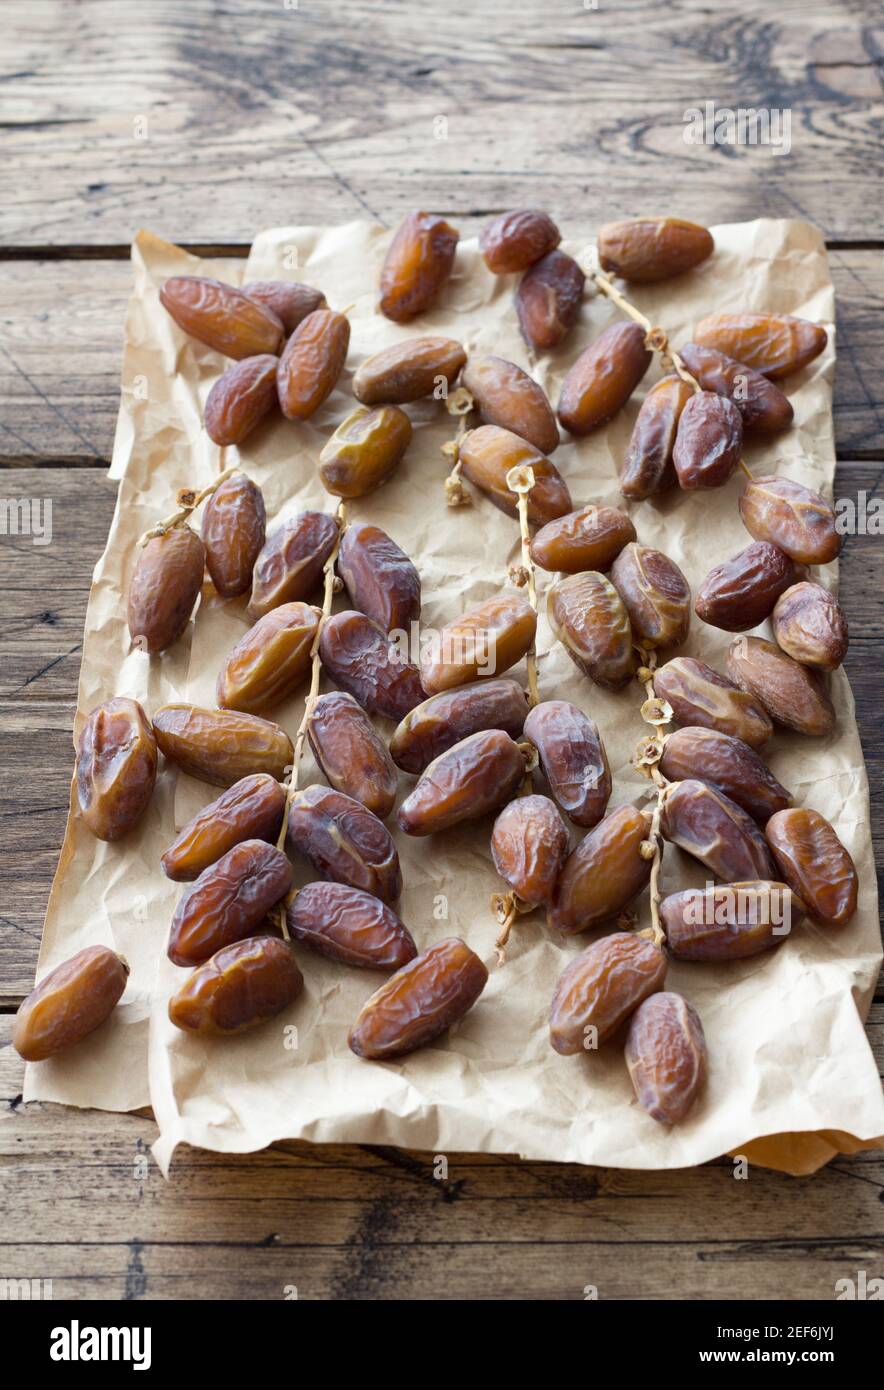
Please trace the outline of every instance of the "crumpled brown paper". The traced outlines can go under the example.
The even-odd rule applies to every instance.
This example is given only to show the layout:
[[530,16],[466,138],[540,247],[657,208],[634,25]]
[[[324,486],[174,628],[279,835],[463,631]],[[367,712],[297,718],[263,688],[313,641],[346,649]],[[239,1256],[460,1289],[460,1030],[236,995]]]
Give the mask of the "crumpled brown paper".
[[[778,952],[731,965],[671,964],[667,986],[687,994],[702,1015],[710,1051],[709,1089],[686,1124],[667,1132],[637,1107],[618,1045],[591,1056],[560,1058],[547,1043],[547,1009],[557,975],[588,939],[558,941],[538,912],[517,920],[504,968],[495,965],[489,895],[500,887],[489,860],[487,823],[468,825],[427,841],[397,836],[406,881],[400,912],[421,946],[461,933],[490,966],[489,987],[464,1021],[436,1044],[395,1064],[366,1063],[348,1051],[347,1028],[380,976],[343,968],[299,948],[306,992],[288,1014],[251,1034],[210,1042],[183,1035],[167,1022],[166,1001],[183,976],[164,956],[168,924],[181,888],[162,877],[158,859],[180,825],[218,792],[165,766],[146,822],[121,845],[97,843],[71,815],[47,915],[40,973],[91,941],[112,943],[133,966],[125,1003],[106,1027],[69,1055],[28,1068],[25,1096],[123,1110],[152,1102],[160,1132],[154,1151],[165,1171],[179,1142],[222,1151],[250,1151],[282,1138],[398,1144],[428,1149],[515,1152],[525,1157],[642,1168],[683,1167],[732,1151],[788,1172],[810,1172],[835,1154],[884,1142],[884,1102],[863,1026],[881,960],[866,778],[848,681],[840,670],[833,679],[838,731],[826,740],[779,733],[765,752],[777,777],[832,821],[857,862],[861,880],[859,912],[840,933],[804,924]],[[122,401],[111,473],[121,483],[116,514],[89,600],[76,730],[93,704],[118,693],[136,696],[150,712],[169,699],[214,704],[214,680],[223,656],[247,625],[242,603],[221,603],[207,585],[191,634],[160,659],[129,651],[124,602],[140,532],[173,510],[177,487],[209,483],[222,463],[201,428],[202,406],[224,360],[180,331],[158,304],[158,286],[171,273],[205,273],[236,283],[255,278],[298,278],[320,287],[334,306],[348,309],[353,329],[347,371],[326,406],[308,423],[268,422],[240,450],[241,465],[263,488],[271,526],[288,513],[334,505],[317,480],[316,457],[324,440],[351,405],[350,376],[364,356],[415,333],[442,333],[462,340],[470,352],[495,352],[529,367],[555,402],[563,375],[580,350],[619,314],[605,299],[588,292],[579,325],[563,348],[534,362],[520,337],[513,308],[514,278],[489,275],[471,239],[459,247],[455,272],[439,306],[412,327],[397,326],[375,312],[378,273],[389,234],[377,226],[357,223],[330,229],[288,228],[260,234],[247,262],[203,262],[145,232],[134,244],[135,291],[127,315]],[[472,508],[446,509],[440,448],[456,425],[437,402],[409,406],[416,433],[403,465],[388,486],[351,506],[350,518],[378,523],[415,558],[423,578],[423,624],[433,628],[502,587],[517,552],[518,527],[478,495]],[[634,288],[632,300],[680,346],[699,317],[715,309],[770,309],[833,324],[833,296],[821,233],[802,221],[762,221],[714,228],[716,255],[696,271],[666,285]],[[739,476],[719,491],[624,505],[615,478],[639,404],[636,398],[611,424],[581,441],[565,440],[554,456],[575,500],[626,506],[642,541],[666,550],[696,587],[711,566],[748,543],[737,512]],[[614,776],[613,805],[640,799],[647,787],[629,765],[642,734],[639,685],[613,695],[592,684],[571,665],[542,616],[538,636],[540,695],[572,699],[590,712],[603,732]],[[834,345],[786,386],[797,412],[794,429],[745,453],[754,472],[783,472],[831,496],[834,467],[831,403]],[[728,636],[695,620],[686,650],[721,669]],[[705,881],[705,873],[680,852],[666,848],[663,891]],[[293,733],[302,708],[295,699],[275,716]],[[318,777],[308,753],[301,782]],[[835,565],[821,576],[834,587]]]

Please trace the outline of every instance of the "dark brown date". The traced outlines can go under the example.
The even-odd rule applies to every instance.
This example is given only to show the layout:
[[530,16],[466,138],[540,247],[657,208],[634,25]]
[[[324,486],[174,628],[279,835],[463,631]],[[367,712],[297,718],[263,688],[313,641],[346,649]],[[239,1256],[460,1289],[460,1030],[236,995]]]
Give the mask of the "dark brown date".
[[539,703],[530,711],[525,721],[524,735],[537,749],[541,768],[549,783],[554,799],[574,824],[589,828],[597,824],[604,814],[612,789],[611,775],[607,757],[598,727],[592,719],[574,704],[559,699]]
[[349,1046],[354,1053],[367,1059],[386,1060],[410,1053],[430,1042],[463,1018],[476,1001],[487,983],[488,971],[479,957],[459,938],[448,938],[433,945],[390,978],[363,1005],[349,1034]]
[[671,894],[661,902],[659,912],[669,952],[679,959],[697,961],[727,961],[754,956],[780,945],[804,917],[804,905],[783,882],[752,880],[704,888],[692,888]]
[[179,639],[185,630],[202,587],[206,558],[203,542],[190,527],[181,525],[153,537],[140,549],[128,596],[128,625],[133,645],[138,649],[153,654],[165,651]]
[[319,628],[319,615],[316,609],[302,603],[292,603],[279,606],[257,621],[231,650],[217,679],[216,697],[219,708],[263,715],[291,696],[308,677],[311,670],[311,653]]
[[839,555],[843,539],[837,530],[835,513],[822,496],[801,484],[784,477],[768,475],[748,481],[739,502],[740,516],[746,528],[755,539],[775,544],[796,562],[807,565],[827,564]]
[[411,441],[412,427],[409,417],[395,405],[385,405],[375,408],[357,407],[337,428],[319,454],[319,475],[327,491],[338,497],[352,499],[369,494],[387,482],[394,474]]
[[553,463],[526,441],[509,430],[493,425],[485,425],[467,432],[460,443],[459,458],[464,476],[488,496],[493,503],[507,515],[518,519],[517,495],[507,485],[507,475],[514,466],[527,465],[532,469],[535,481],[528,495],[528,519],[532,525],[541,526],[571,511],[572,503],[566,484]]
[[638,413],[620,475],[620,492],[631,500],[643,500],[677,481],[673,461],[673,451],[681,414],[694,393],[691,385],[677,375],[668,375],[658,382],[647,392]]
[[421,681],[429,695],[474,681],[479,677],[500,675],[521,659],[531,647],[536,633],[537,615],[529,602],[518,593],[502,592],[486,600],[443,627],[425,647],[421,663]]
[[553,996],[550,1019],[550,1041],[554,1050],[563,1055],[573,1055],[594,1050],[617,1032],[642,1001],[663,988],[667,966],[663,952],[651,942],[627,932],[618,932],[593,943],[570,962],[560,977]]
[[262,1024],[280,1013],[302,994],[304,981],[289,944],[271,936],[261,935],[226,946],[192,972],[180,990],[170,999],[168,1010],[170,1021],[180,1029],[206,1036],[237,1034]]
[[702,863],[720,880],[731,883],[743,880],[775,878],[775,869],[764,837],[750,816],[738,805],[709,784],[694,778],[673,783],[666,791],[660,823],[661,833],[666,840],[677,845]]
[[383,627],[362,613],[345,609],[327,620],[322,629],[319,651],[325,671],[339,687],[353,696],[368,713],[399,721],[426,698],[419,670],[405,658],[399,645],[391,641]]
[[559,245],[561,235],[556,225],[545,212],[533,209],[521,209],[500,214],[484,226],[479,236],[479,249],[488,268],[495,275],[523,272]]
[[711,255],[714,249],[713,237],[705,227],[680,219],[668,217],[642,217],[605,224],[599,229],[597,243],[601,269],[634,283],[654,283],[679,275],[694,268]]
[[365,614],[389,633],[394,631],[410,635],[411,625],[419,621],[421,609],[421,582],[417,569],[402,549],[380,528],[363,522],[348,525],[342,536],[337,566],[354,608]]
[[185,704],[169,704],[156,711],[153,720],[153,730],[160,752],[184,772],[200,780],[223,787],[230,786],[250,773],[265,773],[277,781],[282,780],[293,761],[293,746],[287,734],[275,723],[252,715],[204,708]]
[[726,631],[741,632],[755,627],[771,615],[779,597],[796,581],[798,572],[794,563],[782,550],[768,542],[755,542],[709,571],[696,595],[695,611],[702,621]]
[[687,1117],[707,1081],[708,1063],[705,1035],[697,1012],[687,1000],[674,992],[662,991],[648,997],[631,1017],[624,1055],[638,1103],[656,1122],[667,1126],[677,1125]]
[[21,1057],[28,1062],[37,1062],[79,1043],[106,1021],[124,992],[130,969],[122,958],[105,946],[91,946],[82,950],[47,974],[27,997],[18,1009],[12,1031],[12,1044]]
[[503,878],[522,903],[534,907],[549,902],[569,851],[569,832],[555,804],[545,796],[529,795],[517,798],[504,807],[495,820],[491,841],[491,853],[497,873]]
[[846,925],[857,911],[858,877],[853,860],[831,825],[821,814],[809,808],[791,808],[775,814],[766,825],[765,833],[782,876],[806,906],[809,915],[822,924],[840,927]]
[[365,713],[351,695],[340,692],[330,692],[319,697],[312,709],[308,726],[309,742],[317,763],[326,779],[333,788],[357,800],[381,820],[386,819],[393,807],[398,785],[398,773],[387,748]]
[[254,934],[272,908],[285,897],[292,885],[292,869],[285,853],[262,840],[247,840],[239,843],[201,873],[190,891],[178,904],[171,925],[168,954],[174,964],[184,966],[200,964],[226,946]]
[[395,731],[390,743],[390,753],[397,766],[417,776],[436,758],[464,738],[487,729],[501,729],[516,740],[522,732],[528,710],[525,692],[518,683],[509,678],[476,682],[438,694],[423,702],[408,714]]
[[645,344],[645,333],[637,324],[630,322],[616,322],[605,329],[596,341],[582,352],[570,369],[563,383],[558,408],[558,417],[564,428],[574,435],[585,435],[609,420],[620,410],[643,377],[650,363],[652,354]]
[[517,744],[502,730],[487,730],[472,735],[451,747],[431,762],[397,812],[397,823],[404,832],[415,837],[439,833],[462,821],[474,819],[496,812],[514,796],[526,772],[526,759]]
[[289,338],[278,364],[277,373],[277,388],[280,407],[288,420],[303,420],[310,418],[329,396],[338,381],[346,359],[350,337],[350,323],[344,315],[328,309],[318,309],[304,318]]
[[689,726],[667,735],[659,767],[669,781],[696,779],[710,784],[762,824],[774,813],[791,805],[793,796],[778,781],[754,749],[740,739],[708,728]]
[[676,564],[660,551],[634,542],[627,545],[615,560],[610,573],[611,582],[619,594],[627,611],[634,635],[643,648],[656,649],[681,645],[687,638],[690,624],[691,592],[685,576]]
[[287,839],[290,848],[307,859],[323,879],[339,882],[372,894],[389,904],[396,902],[401,894],[402,878],[398,854],[391,836],[380,820],[353,798],[319,785],[313,785],[295,794],[290,805]]
[[772,615],[773,632],[778,645],[791,657],[802,664],[828,671],[836,669],[843,661],[849,645],[848,626],[840,605],[834,595],[820,585],[809,582],[800,582],[787,589],[778,599]]
[[580,510],[569,513],[548,523],[531,540],[530,551],[535,564],[548,571],[575,574],[589,570],[602,572],[607,571],[625,545],[636,539],[636,530],[631,520],[623,511],[604,505],[589,504]]
[[417,949],[410,933],[395,912],[378,898],[364,891],[336,882],[314,882],[303,887],[287,907],[287,922],[290,935],[325,956],[347,965],[371,969],[398,970],[416,957]]
[[822,674],[801,665],[788,656],[774,643],[755,637],[738,637],[730,646],[727,656],[727,672],[733,680],[762,704],[772,719],[784,726],[809,736],[822,736],[833,732],[836,720],[834,708],[826,691]]
[[282,823],[285,804],[285,791],[278,781],[266,774],[254,774],[241,779],[203,809],[185,825],[161,860],[164,873],[174,881],[192,881],[236,845],[246,840],[260,840],[275,844]]
[[452,339],[436,336],[423,336],[396,343],[365,360],[356,371],[353,380],[353,393],[365,405],[408,403],[432,395],[445,396],[468,358],[462,344]]
[[276,381],[278,358],[270,353],[242,360],[229,367],[213,385],[207,398],[204,413],[204,426],[210,439],[220,446],[240,445],[269,412],[277,400]]
[[238,597],[251,587],[253,568],[265,542],[266,511],[262,492],[245,474],[237,472],[226,479],[209,499],[203,516],[202,533],[208,571],[218,593],[225,598]]
[[773,725],[764,707],[748,693],[704,663],[691,658],[681,657],[670,660],[653,675],[655,695],[668,702],[678,723],[705,727],[736,738],[757,749],[769,740],[773,732]]
[[270,535],[255,561],[248,615],[254,621],[282,604],[308,600],[315,595],[322,579],[324,565],[335,548],[339,533],[334,517],[324,512],[307,511],[287,520]]
[[756,313],[722,313],[707,317],[697,325],[694,337],[701,346],[715,349],[757,370],[770,378],[778,379],[799,370],[817,357],[825,348],[827,340],[826,330],[820,325],[796,317]]
[[792,424],[794,411],[790,401],[768,378],[751,368],[713,349],[689,342],[680,349],[680,355],[686,366],[705,392],[713,392],[729,399],[739,411],[742,418],[744,431],[766,436],[781,432]]
[[442,218],[416,210],[407,215],[399,227],[390,245],[382,268],[380,284],[380,310],[388,319],[404,323],[428,309],[435,303],[453,268],[459,233]]
[[232,286],[210,278],[191,276],[178,276],[167,279],[160,290],[160,301],[174,320],[186,333],[215,350],[231,358],[243,359],[267,353],[274,354],[279,351],[284,337],[283,324],[273,311]]
[[78,803],[83,820],[91,833],[101,840],[113,842],[122,838],[135,826],[149,805],[155,784],[158,758],[157,747],[150,722],[140,704],[130,698],[118,697],[105,702],[90,711],[77,740],[76,781]]
[[243,292],[251,299],[270,309],[282,323],[286,335],[290,335],[309,314],[326,306],[325,296],[321,291],[303,283],[280,281],[247,282],[243,287]]
[[515,307],[522,335],[528,345],[539,351],[547,351],[559,345],[573,328],[579,314],[584,292],[585,274],[573,257],[555,248],[533,264],[523,277],[516,292]]
[[694,393],[681,412],[673,453],[673,461],[680,487],[685,490],[716,488],[726,483],[740,462],[742,450],[742,417],[734,404],[726,398],[706,391]]
[[548,591],[547,604],[548,617],[554,633],[576,665],[598,684],[608,689],[619,689],[630,680],[636,668],[632,631],[628,613],[616,589],[604,575],[593,571],[569,576],[556,582]]
[[483,423],[504,428],[530,443],[544,455],[553,452],[560,442],[556,419],[543,388],[516,364],[497,356],[472,356],[462,372],[461,383],[471,395]]
[[611,812],[591,830],[567,859],[549,908],[548,918],[550,926],[566,934],[581,932],[616,917],[646,886],[650,877],[651,861],[643,857],[640,846],[648,838],[649,820],[633,806],[627,804]]

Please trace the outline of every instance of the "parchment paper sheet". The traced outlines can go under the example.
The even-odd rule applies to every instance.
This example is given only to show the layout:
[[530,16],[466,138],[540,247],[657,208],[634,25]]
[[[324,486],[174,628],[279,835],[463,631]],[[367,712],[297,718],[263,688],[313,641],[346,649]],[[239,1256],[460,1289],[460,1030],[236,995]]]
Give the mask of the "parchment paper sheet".
[[[463,935],[490,967],[489,987],[466,1019],[444,1039],[397,1064],[367,1064],[348,1051],[347,1027],[381,976],[344,968],[298,949],[307,989],[289,1013],[252,1034],[208,1043],[183,1035],[168,1024],[165,1003],[183,975],[164,956],[169,920],[182,888],[163,878],[158,859],[180,825],[218,792],[165,767],[144,826],[120,845],[100,844],[71,815],[45,923],[40,974],[88,942],[112,943],[133,966],[125,1004],[104,1029],[68,1056],[28,1068],[25,1096],[125,1111],[152,1102],[160,1130],[155,1152],[164,1170],[181,1141],[221,1151],[250,1151],[284,1137],[397,1144],[429,1149],[516,1152],[525,1157],[642,1168],[691,1166],[731,1150],[790,1172],[810,1172],[838,1152],[873,1145],[884,1132],[884,1102],[863,1026],[880,963],[876,883],[869,829],[868,790],[848,680],[840,670],[833,681],[838,731],[823,741],[779,733],[764,752],[778,778],[832,821],[857,863],[861,881],[859,912],[841,933],[804,925],[777,952],[731,965],[672,964],[667,985],[692,999],[704,1022],[712,1065],[708,1091],[687,1123],[669,1133],[638,1108],[616,1044],[594,1055],[562,1058],[547,1043],[547,1008],[558,973],[590,939],[555,940],[540,912],[518,919],[504,968],[495,967],[489,895],[499,887],[488,852],[489,823],[474,823],[426,841],[397,835],[406,884],[400,910],[421,948],[451,933]],[[170,273],[207,273],[236,284],[257,278],[305,279],[350,313],[353,331],[347,369],[331,399],[309,423],[267,422],[240,450],[241,465],[264,489],[270,528],[290,512],[334,506],[318,482],[315,463],[321,445],[352,404],[350,377],[365,355],[418,332],[460,338],[471,352],[497,352],[531,369],[555,402],[563,375],[577,355],[618,313],[604,298],[588,295],[578,327],[562,349],[533,363],[518,332],[512,299],[516,279],[488,274],[472,240],[460,244],[454,276],[438,308],[411,326],[394,325],[375,312],[376,286],[389,232],[364,222],[328,229],[288,228],[261,233],[247,262],[202,262],[144,232],[133,245],[135,288],[127,316],[122,401],[111,473],[120,483],[116,514],[89,600],[76,729],[94,704],[115,694],[133,695],[151,712],[170,699],[213,705],[215,677],[224,655],[247,625],[242,603],[221,604],[207,585],[190,634],[160,660],[129,650],[124,603],[139,533],[172,510],[178,486],[206,484],[219,470],[219,452],[201,431],[202,404],[225,361],[181,332],[158,304],[158,287]],[[351,505],[350,518],[378,523],[416,560],[423,579],[423,625],[434,628],[501,587],[517,550],[517,525],[477,495],[473,507],[447,510],[442,483],[448,467],[439,450],[455,426],[438,402],[407,407],[417,428],[403,466],[384,489]],[[833,296],[821,234],[801,221],[762,221],[714,228],[716,255],[695,272],[658,287],[635,287],[632,299],[680,345],[700,317],[713,310],[767,308],[833,324]],[[636,398],[609,426],[580,441],[564,441],[554,456],[578,507],[591,500],[626,507],[643,541],[666,551],[696,588],[710,567],[749,542],[738,516],[739,475],[721,490],[636,504],[621,499],[615,478],[639,404]],[[541,617],[538,635],[540,693],[580,703],[597,720],[606,742],[615,784],[611,806],[641,798],[647,786],[628,765],[643,726],[639,687],[606,693],[576,671]],[[747,446],[746,460],[756,473],[778,471],[831,495],[834,467],[831,403],[834,345],[786,386],[796,410],[795,428],[770,443]],[[695,620],[686,650],[721,669],[729,637]],[[687,857],[667,846],[663,876],[665,892],[707,878]],[[302,704],[293,700],[275,716],[293,734]],[[319,777],[308,754],[302,782]],[[660,375],[655,363],[642,390]],[[835,565],[822,580],[835,586]]]

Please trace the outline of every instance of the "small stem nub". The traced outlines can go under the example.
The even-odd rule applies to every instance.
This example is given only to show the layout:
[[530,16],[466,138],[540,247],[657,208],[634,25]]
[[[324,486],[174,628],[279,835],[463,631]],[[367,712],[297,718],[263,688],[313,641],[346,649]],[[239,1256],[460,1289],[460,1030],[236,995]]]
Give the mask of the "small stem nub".
[[200,491],[185,487],[178,490],[176,497],[178,510],[169,517],[147,530],[139,539],[138,544],[142,548],[151,539],[160,536],[184,524],[196,508],[216,491],[225,480],[238,470],[234,466],[223,471],[212,483]]

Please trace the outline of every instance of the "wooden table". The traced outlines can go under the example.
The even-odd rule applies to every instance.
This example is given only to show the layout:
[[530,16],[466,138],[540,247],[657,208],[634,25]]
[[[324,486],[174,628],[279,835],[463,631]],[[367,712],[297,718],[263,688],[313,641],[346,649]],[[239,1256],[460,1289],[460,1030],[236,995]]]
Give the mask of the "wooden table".
[[[5,1219],[0,1227],[0,1276],[53,1278],[55,1297],[280,1299],[293,1284],[302,1298],[573,1298],[593,1283],[602,1298],[831,1298],[836,1277],[882,1272],[882,1153],[838,1160],[809,1182],[757,1170],[735,1182],[729,1160],[677,1174],[628,1173],[452,1155],[448,1183],[434,1180],[429,1155],[291,1143],[243,1159],[181,1152],[168,1185],[144,1158],[154,1132],[151,1120],[20,1104],[22,1068],[7,1042],[13,1011],[32,983],[45,904],[64,828],[71,760],[70,738],[87,590],[111,517],[114,491],[105,478],[116,415],[122,324],[130,282],[128,243],[139,225],[198,249],[243,255],[259,227],[373,216],[391,225],[417,205],[452,217],[467,235],[493,212],[527,203],[547,207],[568,235],[617,215],[667,211],[708,223],[765,216],[805,216],[824,227],[838,296],[837,496],[879,493],[884,455],[884,333],[879,146],[872,107],[881,97],[881,33],[863,25],[863,5],[816,0],[729,3],[550,0],[462,0],[431,10],[417,0],[196,4],[7,0],[0,102],[5,193],[0,203],[0,456],[6,497],[52,499],[54,541],[38,548],[26,537],[0,537],[3,898],[0,910],[0,1160]],[[845,545],[841,587],[851,626],[850,670],[872,786],[879,865],[884,863],[881,821],[884,541],[856,534]],[[683,113],[713,97],[718,106],[789,108],[792,152],[687,146]],[[869,1034],[884,1053],[884,1008],[877,1004]]]

